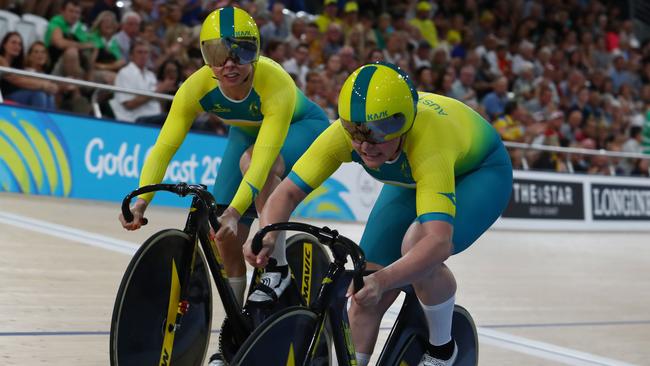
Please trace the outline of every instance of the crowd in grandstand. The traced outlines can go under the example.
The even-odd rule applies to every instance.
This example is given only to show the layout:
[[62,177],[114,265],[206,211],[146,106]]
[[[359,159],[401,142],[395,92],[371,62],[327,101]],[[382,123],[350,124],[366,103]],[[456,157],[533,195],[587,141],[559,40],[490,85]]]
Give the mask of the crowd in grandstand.
[[[134,0],[130,1],[26,0],[0,0],[1,9],[10,8],[15,14],[34,13],[50,21],[42,37],[26,45],[19,32],[10,31],[1,36],[0,65],[125,87],[173,94],[185,79],[204,64],[197,39],[201,21],[211,10],[228,5],[241,6],[254,17],[260,29],[263,54],[284,66],[307,96],[324,108],[330,119],[337,118],[337,96],[345,78],[361,64],[382,60],[394,63],[410,74],[418,89],[460,99],[491,121],[505,141],[650,154],[650,40],[638,40],[624,5],[617,1],[595,0],[435,0],[369,1],[321,0],[265,1]],[[90,115],[92,89],[3,73],[0,83],[5,101]],[[564,172],[569,171],[600,174],[648,175],[648,159],[620,159],[610,165],[606,156],[572,155],[528,150],[510,150],[514,167]],[[170,104],[147,97],[116,93],[99,93],[104,113],[124,121],[159,123],[163,121]],[[228,128],[208,113],[199,117],[195,125],[223,135]]]

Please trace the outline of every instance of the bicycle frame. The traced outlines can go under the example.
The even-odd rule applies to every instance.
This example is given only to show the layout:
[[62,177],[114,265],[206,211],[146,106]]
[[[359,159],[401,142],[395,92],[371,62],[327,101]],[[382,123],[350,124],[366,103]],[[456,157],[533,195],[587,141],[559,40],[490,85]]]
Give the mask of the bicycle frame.
[[[218,215],[226,207],[217,205],[213,197],[206,189],[205,185],[189,185],[185,183],[177,184],[157,184],[140,187],[125,197],[122,204],[122,212],[127,222],[133,221],[133,217],[129,207],[132,198],[141,194],[158,191],[166,191],[174,193],[182,197],[189,195],[193,196],[184,231],[191,239],[194,244],[193,255],[188,257],[192,261],[191,266],[185,268],[193,268],[199,242],[228,319],[233,322],[233,336],[238,343],[243,343],[253,328],[247,317],[242,313],[241,308],[238,304],[225,272],[222,260],[215,242],[210,237],[210,228],[207,222],[217,231],[220,226],[217,219]],[[180,299],[176,316],[172,322],[168,318],[166,326],[167,333],[174,333],[181,325],[183,315],[187,312],[189,286],[187,286],[192,271],[185,271],[180,279],[181,287]],[[243,216],[255,218],[256,214],[254,210],[249,209]]]
[[[306,224],[289,222],[270,225],[260,230],[253,239],[252,248],[256,254],[261,249],[262,239],[268,232],[278,230],[289,230],[306,232],[312,234],[323,244],[329,247],[334,258],[323,281],[316,300],[309,308],[315,316],[315,330],[311,335],[303,334],[296,337],[310,337],[309,346],[303,359],[295,360],[295,365],[311,366],[314,361],[320,337],[324,336],[326,325],[329,325],[336,353],[336,359],[339,365],[357,366],[355,349],[351,337],[346,294],[349,284],[353,281],[355,290],[363,287],[362,279],[365,274],[365,257],[360,247],[349,239],[326,227],[320,228]],[[412,286],[406,286],[399,289],[407,294],[402,307],[377,362],[378,366],[400,365],[404,363],[417,364],[425,351],[428,342],[428,331],[424,314]],[[459,365],[476,365],[478,360],[478,345],[475,325],[468,312],[456,304],[454,312],[452,335],[457,342],[459,348],[466,351],[464,355],[459,355],[457,361]],[[345,269],[348,255],[352,260],[354,268],[351,272]],[[255,345],[251,343],[248,352],[252,352]],[[269,322],[267,329],[271,327]]]
[[[339,235],[337,231],[326,228],[320,228],[308,224],[287,222],[270,225],[262,229],[254,236],[252,246],[253,252],[259,252],[262,244],[261,240],[269,231],[284,230],[305,232],[315,236],[323,244],[329,247],[333,255],[334,260],[330,264],[328,271],[323,280],[317,298],[309,308],[317,314],[316,327],[317,331],[312,335],[306,357],[302,365],[310,365],[316,353],[316,348],[327,324],[334,330],[332,335],[337,359],[341,365],[356,365],[356,353],[352,342],[346,306],[347,299],[345,295],[350,281],[354,282],[356,290],[363,287],[363,275],[365,268],[365,256],[361,248],[349,239]],[[351,272],[345,269],[348,255],[352,260],[355,269]],[[346,279],[352,277],[351,281]]]

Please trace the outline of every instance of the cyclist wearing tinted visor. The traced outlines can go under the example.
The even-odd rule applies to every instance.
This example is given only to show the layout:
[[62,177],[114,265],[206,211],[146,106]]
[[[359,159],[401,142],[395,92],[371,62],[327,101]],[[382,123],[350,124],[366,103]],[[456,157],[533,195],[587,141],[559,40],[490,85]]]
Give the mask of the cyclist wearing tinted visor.
[[243,65],[252,63],[257,60],[258,51],[255,39],[226,37],[226,38],[211,39],[201,42],[202,50],[206,63],[214,67],[221,67],[230,59],[237,64]]
[[396,137],[395,134],[399,132],[405,124],[406,120],[405,114],[397,113],[386,118],[371,121],[357,122],[348,121],[342,118],[340,119],[342,125],[349,134],[351,135],[352,139],[360,143],[365,142],[373,144],[377,144],[386,142]]

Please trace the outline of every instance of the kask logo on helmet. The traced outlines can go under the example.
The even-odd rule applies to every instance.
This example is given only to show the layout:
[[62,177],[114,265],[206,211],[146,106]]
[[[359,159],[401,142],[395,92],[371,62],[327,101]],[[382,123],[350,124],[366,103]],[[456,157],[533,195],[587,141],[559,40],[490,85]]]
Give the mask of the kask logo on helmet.
[[234,37],[236,38],[245,37],[254,37],[254,35],[251,31],[247,30],[243,30],[239,31],[235,31],[234,33]]
[[388,116],[388,111],[386,110],[383,111],[378,113],[371,113],[367,114],[366,119],[368,121],[373,121],[385,118],[389,117]]

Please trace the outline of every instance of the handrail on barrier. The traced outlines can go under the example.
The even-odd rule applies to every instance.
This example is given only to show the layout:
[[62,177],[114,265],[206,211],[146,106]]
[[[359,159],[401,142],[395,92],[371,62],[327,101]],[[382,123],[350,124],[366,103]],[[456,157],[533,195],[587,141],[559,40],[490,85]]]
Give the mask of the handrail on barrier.
[[[96,90],[106,90],[116,92],[120,92],[150,97],[169,101],[173,100],[173,96],[171,95],[136,89],[131,89],[81,80],[40,73],[7,67],[0,66],[0,75],[3,73],[11,73],[23,76],[32,77],[80,86],[92,88]],[[557,152],[567,154],[566,162],[570,172],[573,173],[573,167],[569,157],[573,154],[600,156],[604,156],[612,158],[650,159],[650,154],[644,154],[623,152],[609,151],[603,149],[595,150],[579,148],[572,148],[535,144],[512,142],[504,141],[505,146],[512,149],[518,149]],[[100,109],[95,97],[93,97],[93,108],[95,117],[102,118]],[[529,170],[529,166],[525,157],[522,157],[524,170]],[[615,176],[615,169],[609,159],[610,174]],[[0,103],[4,102],[0,91]]]
[[[3,73],[9,73],[23,76],[37,78],[57,82],[92,88],[96,90],[106,90],[114,92],[119,92],[149,97],[169,101],[173,100],[173,95],[158,93],[140,89],[132,89],[98,83],[82,80],[69,78],[13,68],[2,66],[0,66],[0,75]],[[93,107],[95,118],[102,118],[101,112],[96,100],[93,97]],[[0,91],[0,104],[4,101]]]
[[[646,154],[626,152],[610,151],[603,149],[587,149],[581,148],[561,147],[548,145],[534,144],[514,142],[504,141],[504,145],[508,148],[515,149],[533,150],[542,151],[554,152],[566,154],[565,164],[566,163],[570,173],[574,173],[573,165],[570,158],[572,154],[598,156],[606,156],[608,159],[608,167],[611,175],[616,176],[616,170],[614,164],[612,164],[611,158],[640,159],[650,160],[650,154]],[[525,170],[530,170],[529,165],[525,156],[522,156],[522,165]],[[648,172],[650,175],[650,167]]]

